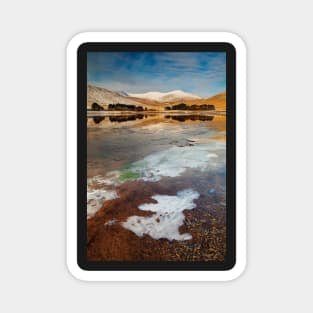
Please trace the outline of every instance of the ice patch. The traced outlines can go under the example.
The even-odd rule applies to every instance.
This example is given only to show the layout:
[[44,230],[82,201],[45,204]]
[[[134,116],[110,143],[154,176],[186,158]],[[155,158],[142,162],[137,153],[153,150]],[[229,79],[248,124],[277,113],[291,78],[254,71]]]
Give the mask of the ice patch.
[[87,217],[88,219],[94,216],[97,211],[101,208],[104,202],[104,201],[114,199],[118,197],[116,192],[111,190],[107,190],[97,189],[98,190],[87,191]]
[[152,154],[144,158],[143,161],[133,163],[132,167],[130,169],[134,172],[138,172],[141,180],[155,182],[160,180],[162,176],[173,177],[179,176],[189,168],[203,171],[211,168],[215,168],[224,166],[223,155],[221,158],[217,153],[217,149],[222,150],[225,146],[221,146],[217,147],[210,144],[203,145],[180,147],[173,147],[169,149]]
[[105,177],[98,175],[88,179],[87,182],[87,184],[88,186],[93,185],[118,185],[118,178],[120,174],[120,172],[118,171],[110,171],[112,172],[108,172]]
[[145,233],[155,239],[165,238],[171,240],[189,240],[193,238],[189,233],[179,234],[179,227],[183,224],[185,217],[183,213],[184,210],[190,210],[196,207],[194,200],[199,198],[199,193],[191,189],[188,189],[178,192],[176,196],[162,195],[156,195],[151,197],[158,202],[154,203],[143,204],[138,207],[140,210],[156,212],[154,214],[148,217],[134,216],[129,217],[126,222],[122,223],[123,227],[134,232],[137,236],[142,237]]
[[109,172],[106,177],[99,176],[95,176],[87,179],[87,219],[88,219],[94,216],[96,212],[100,209],[105,201],[114,199],[119,197],[115,191],[111,189],[105,189],[110,186],[117,186],[117,179],[120,173],[117,171],[114,172]]

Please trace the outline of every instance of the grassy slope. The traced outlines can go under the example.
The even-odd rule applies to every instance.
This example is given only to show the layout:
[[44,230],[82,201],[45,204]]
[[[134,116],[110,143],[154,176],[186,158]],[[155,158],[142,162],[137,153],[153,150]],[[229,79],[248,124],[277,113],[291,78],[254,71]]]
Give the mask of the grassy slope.
[[[215,105],[216,110],[219,111],[226,111],[226,92],[223,92],[209,98],[199,99],[191,100],[187,100],[183,101],[184,103],[188,105],[197,104],[210,104]],[[183,102],[181,101],[174,101],[176,102],[172,102],[168,105],[178,104]]]

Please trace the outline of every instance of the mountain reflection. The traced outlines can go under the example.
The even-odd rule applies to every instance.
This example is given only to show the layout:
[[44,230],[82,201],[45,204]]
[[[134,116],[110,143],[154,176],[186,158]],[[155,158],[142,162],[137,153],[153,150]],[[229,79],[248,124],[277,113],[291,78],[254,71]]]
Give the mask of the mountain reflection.
[[175,120],[182,122],[189,120],[196,121],[196,120],[205,121],[212,121],[214,118],[214,116],[198,115],[168,115],[164,118]]
[[101,124],[106,118],[107,116],[107,121],[110,123],[120,123],[132,121],[145,119],[154,118],[157,116],[160,118],[165,119],[169,119],[175,121],[183,122],[188,121],[213,121],[214,117],[214,116],[203,115],[199,114],[198,115],[194,114],[182,115],[158,115],[150,114],[152,115],[144,114],[133,114],[129,115],[117,115],[97,116],[91,116],[87,118],[92,120],[95,124]]
[[110,123],[111,122],[118,122],[118,123],[122,122],[133,121],[137,119],[143,119],[144,117],[144,115],[142,114],[138,114],[136,115],[131,115],[127,116],[123,115],[119,116],[109,116]]

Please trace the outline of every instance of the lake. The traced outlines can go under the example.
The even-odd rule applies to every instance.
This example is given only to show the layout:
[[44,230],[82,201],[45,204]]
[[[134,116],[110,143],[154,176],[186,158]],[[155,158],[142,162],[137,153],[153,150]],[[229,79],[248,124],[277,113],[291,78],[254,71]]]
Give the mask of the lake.
[[97,115],[88,114],[87,127],[87,258],[91,261],[224,261],[226,252],[226,117],[221,115],[211,115],[206,112],[179,113],[175,112],[125,114],[103,112]]

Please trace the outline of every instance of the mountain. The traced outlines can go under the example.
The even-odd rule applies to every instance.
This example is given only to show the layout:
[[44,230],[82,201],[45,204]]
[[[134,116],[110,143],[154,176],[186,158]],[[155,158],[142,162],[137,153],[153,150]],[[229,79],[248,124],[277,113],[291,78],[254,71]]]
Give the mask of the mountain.
[[165,93],[159,92],[149,92],[141,94],[128,94],[124,92],[115,92],[104,88],[88,85],[87,88],[87,108],[90,109],[93,103],[96,103],[105,109],[107,109],[109,104],[117,104],[117,103],[130,105],[141,106],[144,108],[156,110],[164,110],[165,106],[169,106],[182,103],[189,105],[198,104],[210,104],[214,105],[216,110],[221,111],[226,111],[226,92],[223,92],[208,98],[201,98],[195,95],[178,90]]
[[174,91],[166,92],[155,92],[139,93],[137,94],[133,93],[129,94],[130,96],[138,98],[151,100],[161,102],[168,102],[182,100],[201,99],[201,98],[195,95],[179,90],[172,90]]
[[163,104],[159,102],[147,99],[133,97],[126,94],[126,92],[115,92],[104,88],[88,85],[87,88],[87,108],[90,109],[92,104],[96,103],[105,109],[107,109],[109,104],[115,104],[119,103],[123,104],[140,106],[147,107],[147,109],[153,109],[158,110],[161,106],[163,110]]

